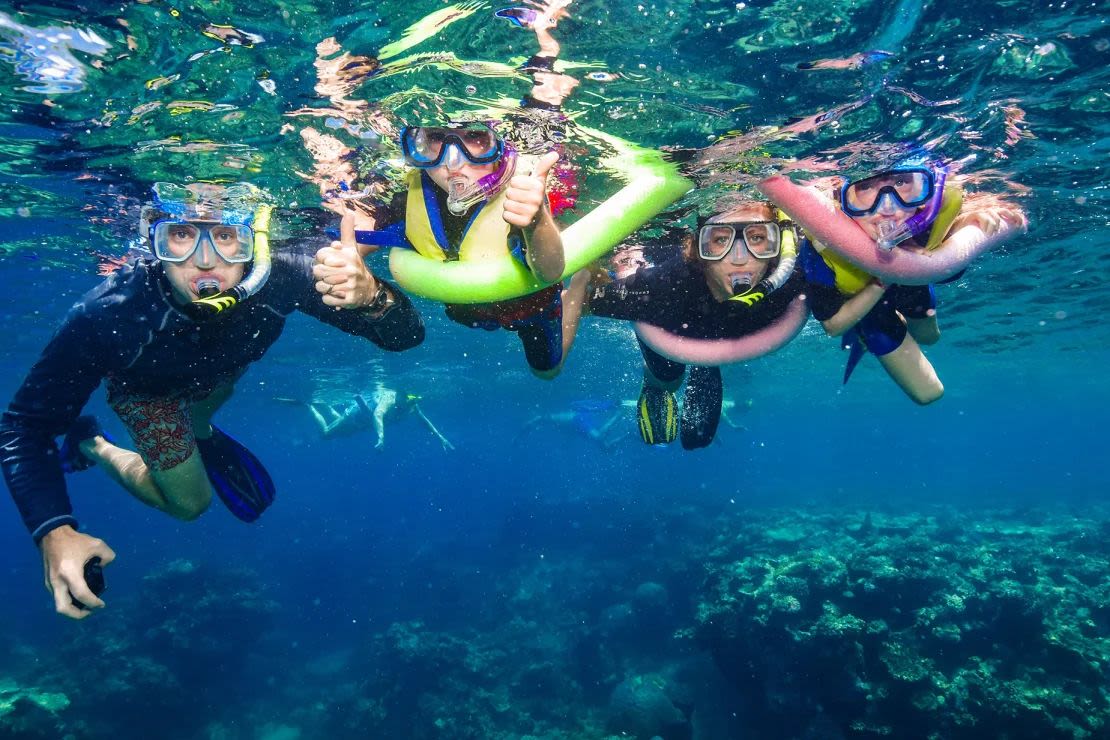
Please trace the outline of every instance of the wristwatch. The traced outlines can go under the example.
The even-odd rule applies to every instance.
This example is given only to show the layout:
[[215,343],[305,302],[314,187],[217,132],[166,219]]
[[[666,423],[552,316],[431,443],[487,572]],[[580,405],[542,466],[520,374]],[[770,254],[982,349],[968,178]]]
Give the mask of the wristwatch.
[[391,291],[386,286],[384,282],[376,279],[377,283],[377,290],[374,296],[371,300],[364,308],[371,318],[377,319],[383,317],[394,305],[396,301]]

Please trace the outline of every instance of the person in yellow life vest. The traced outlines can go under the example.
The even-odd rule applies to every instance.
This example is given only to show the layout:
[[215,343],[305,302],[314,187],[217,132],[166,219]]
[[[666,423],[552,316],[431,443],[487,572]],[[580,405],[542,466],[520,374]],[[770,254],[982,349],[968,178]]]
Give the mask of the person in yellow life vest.
[[[806,276],[806,292],[811,310],[830,336],[841,338],[843,347],[851,350],[842,382],[846,383],[856,365],[866,353],[874,354],[886,373],[916,404],[927,405],[941,399],[945,388],[921,347],[937,343],[940,338],[935,290],[932,284],[897,284],[880,279],[835,250],[806,239],[799,254]],[[986,234],[994,235],[1006,224],[1025,226],[1025,215],[1019,207],[997,196],[982,194],[966,198],[958,182],[948,181],[948,164],[926,151],[912,151],[894,165],[859,179],[840,178],[838,186],[839,206],[883,252],[904,248],[921,254],[943,248],[960,227],[973,224]],[[964,268],[938,282],[947,284],[962,277]]]
[[529,144],[520,146],[538,156],[518,155],[516,148],[501,134],[502,121],[448,119],[401,129],[400,146],[405,162],[412,168],[406,175],[404,190],[387,205],[362,210],[363,223],[356,231],[356,240],[365,245],[407,247],[433,260],[477,262],[513,255],[541,282],[553,284],[530,295],[490,303],[446,304],[447,317],[470,328],[506,329],[519,335],[530,370],[545,380],[557,376],[572,340],[571,331],[563,332],[573,317],[564,315],[560,281],[565,265],[562,237],[552,214],[573,203],[573,186],[563,182],[558,192],[548,193],[548,174],[560,159],[557,143],[566,120],[560,111],[561,103],[579,82],[554,70],[559,47],[549,32],[568,14],[569,0],[550,0],[523,8],[511,8],[497,15],[536,33],[540,49],[520,67],[533,78],[533,87],[521,102],[521,113],[508,123],[518,135],[530,130]]
[[554,284],[529,295],[491,303],[446,304],[446,314],[452,320],[472,328],[507,329],[519,335],[531,371],[540,378],[553,378],[560,371],[565,353],[562,304],[560,279],[564,268],[563,243],[547,198],[546,176],[560,158],[553,150],[535,160],[530,172],[518,163],[517,151],[496,132],[493,122],[447,122],[441,125],[404,127],[401,134],[401,147],[406,163],[414,168],[406,175],[406,187],[388,207],[376,209],[373,230],[356,230],[356,241],[366,245],[408,247],[433,260],[478,262],[510,254],[528,268],[538,280]]

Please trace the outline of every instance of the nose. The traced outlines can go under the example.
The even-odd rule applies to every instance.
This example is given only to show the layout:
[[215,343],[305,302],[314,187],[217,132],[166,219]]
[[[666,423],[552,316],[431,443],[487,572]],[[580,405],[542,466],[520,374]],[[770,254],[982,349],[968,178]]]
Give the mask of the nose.
[[734,242],[730,255],[730,263],[736,265],[744,265],[749,259],[749,252],[742,238],[737,238]]
[[466,161],[457,144],[453,143],[448,143],[447,150],[444,159],[444,164],[449,171],[458,171],[465,165]]
[[892,192],[884,192],[880,197],[879,205],[876,212],[881,215],[888,216],[893,215],[899,211],[899,206]]
[[213,269],[216,265],[216,256],[215,247],[208,232],[202,231],[196,253],[194,258],[194,262],[197,267],[203,269]]

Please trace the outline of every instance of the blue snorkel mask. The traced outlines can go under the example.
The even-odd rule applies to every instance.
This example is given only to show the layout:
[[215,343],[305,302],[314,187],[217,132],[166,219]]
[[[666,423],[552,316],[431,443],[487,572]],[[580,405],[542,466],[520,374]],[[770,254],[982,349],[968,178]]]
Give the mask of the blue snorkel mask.
[[901,224],[891,219],[880,222],[878,244],[880,248],[889,251],[899,244],[926,232],[933,224],[941,208],[948,169],[941,161],[916,157],[900,165],[866,178],[845,183],[840,190],[841,209],[850,217],[860,217],[880,211],[890,204],[897,208],[908,209],[924,208]]
[[497,169],[472,183],[464,178],[451,179],[447,189],[447,203],[449,211],[455,215],[463,214],[476,204],[497,194],[515,173],[517,153],[513,146],[504,140],[486,122],[449,122],[439,126],[409,126],[402,130],[400,140],[402,152],[406,163],[418,169],[428,169],[444,166],[453,171],[461,169],[467,163],[480,166],[497,164]]

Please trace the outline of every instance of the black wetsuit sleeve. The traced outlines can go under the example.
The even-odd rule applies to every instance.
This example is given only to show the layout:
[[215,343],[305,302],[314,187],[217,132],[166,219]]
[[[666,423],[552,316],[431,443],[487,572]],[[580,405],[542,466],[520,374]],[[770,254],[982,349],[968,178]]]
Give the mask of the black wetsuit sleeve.
[[688,300],[685,289],[686,283],[685,275],[675,275],[674,263],[669,262],[655,267],[639,269],[633,274],[605,285],[595,287],[591,292],[589,310],[592,315],[631,321],[657,322],[662,317],[684,315]]
[[815,318],[819,321],[825,321],[831,318],[838,312],[847,299],[836,287],[812,282],[807,282],[805,286],[805,292],[809,306]]
[[305,255],[288,255],[283,258],[288,261],[291,272],[284,282],[284,289],[294,301],[298,310],[346,333],[368,339],[380,347],[390,351],[402,351],[419,345],[424,340],[425,330],[421,316],[407,296],[396,286],[375,275],[376,279],[388,289],[395,303],[383,314],[378,316],[366,310],[354,309],[338,309],[324,304],[315,288],[312,273],[312,258]]
[[0,421],[0,462],[10,492],[28,530],[37,542],[51,530],[67,524],[77,527],[67,492],[55,438],[66,433],[108,371],[113,352],[98,332],[94,321],[75,308],[31,369]]

